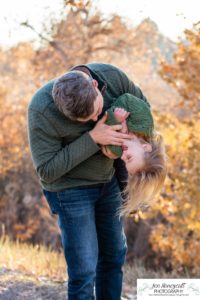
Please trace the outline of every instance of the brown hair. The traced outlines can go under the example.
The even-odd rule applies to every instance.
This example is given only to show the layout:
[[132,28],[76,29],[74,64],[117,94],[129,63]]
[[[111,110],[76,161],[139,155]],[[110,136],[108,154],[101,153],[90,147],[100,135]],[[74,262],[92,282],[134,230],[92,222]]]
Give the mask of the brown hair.
[[150,205],[154,200],[156,195],[160,190],[164,182],[167,172],[166,161],[166,157],[164,144],[162,136],[156,132],[153,136],[149,142],[152,147],[152,152],[145,152],[145,164],[144,168],[133,175],[128,174],[128,182],[125,191],[126,200],[122,208],[120,208],[119,215],[128,215],[132,212],[136,211]]
[[92,114],[94,110],[94,102],[97,96],[97,93],[92,83],[92,77],[91,77],[80,71],[71,71],[61,76],[56,80],[54,84],[52,93],[54,101],[58,109],[67,117],[75,121],[77,118],[86,118]]

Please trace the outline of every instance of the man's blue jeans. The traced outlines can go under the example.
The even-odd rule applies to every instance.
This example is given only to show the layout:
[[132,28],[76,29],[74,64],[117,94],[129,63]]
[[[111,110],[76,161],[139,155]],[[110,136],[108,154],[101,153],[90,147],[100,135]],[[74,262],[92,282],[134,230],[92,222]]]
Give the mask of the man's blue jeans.
[[58,223],[61,230],[62,243],[68,268],[68,300],[90,300],[94,299],[94,284],[96,288],[96,300],[120,300],[123,274],[122,269],[124,263],[127,248],[126,241],[121,218],[116,214],[122,202],[118,183],[115,176],[114,176],[111,182],[104,184],[100,184],[93,186],[70,188],[60,192],[53,192],[43,191],[46,197],[52,212],[58,214]]

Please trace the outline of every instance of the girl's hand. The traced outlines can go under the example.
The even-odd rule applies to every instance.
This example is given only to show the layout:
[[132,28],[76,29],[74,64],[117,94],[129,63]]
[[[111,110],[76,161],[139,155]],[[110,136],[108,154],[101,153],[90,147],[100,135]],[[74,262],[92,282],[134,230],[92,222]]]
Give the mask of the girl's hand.
[[125,109],[121,108],[118,108],[118,107],[114,109],[114,115],[117,121],[122,123],[123,122],[126,120],[130,113],[131,112],[127,112]]

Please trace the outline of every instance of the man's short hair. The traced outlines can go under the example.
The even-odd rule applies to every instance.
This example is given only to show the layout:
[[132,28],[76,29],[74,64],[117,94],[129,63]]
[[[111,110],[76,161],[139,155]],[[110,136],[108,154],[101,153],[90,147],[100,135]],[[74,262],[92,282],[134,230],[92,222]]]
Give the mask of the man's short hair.
[[64,115],[72,120],[75,120],[79,118],[87,118],[93,113],[94,109],[94,102],[98,94],[92,82],[93,78],[89,76],[80,71],[71,71],[61,76],[56,80],[54,84],[52,93],[54,101],[57,107]]

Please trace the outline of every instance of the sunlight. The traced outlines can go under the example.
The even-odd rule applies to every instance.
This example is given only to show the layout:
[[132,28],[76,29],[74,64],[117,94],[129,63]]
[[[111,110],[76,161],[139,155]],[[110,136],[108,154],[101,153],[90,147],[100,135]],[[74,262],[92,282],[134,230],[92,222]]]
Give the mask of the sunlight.
[[[170,0],[166,2],[158,0],[139,0],[141,1],[117,0],[110,1],[104,0],[93,1],[101,12],[107,16],[114,13],[119,14],[127,19],[128,23],[134,26],[138,25],[143,19],[149,17],[156,22],[161,32],[173,40],[177,40],[185,28],[190,28],[194,22],[197,22],[199,18],[198,0]],[[43,22],[53,17],[59,19],[59,13],[63,4],[62,0],[57,1],[51,0],[45,0],[41,1],[37,0],[28,1],[24,0],[20,0],[16,2],[11,0],[7,0],[0,8],[0,24],[1,30],[0,45],[5,46],[10,46],[20,41],[32,40],[36,39],[36,35],[32,32],[21,26],[19,24],[28,20],[40,33],[41,31]]]

